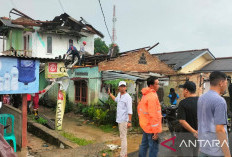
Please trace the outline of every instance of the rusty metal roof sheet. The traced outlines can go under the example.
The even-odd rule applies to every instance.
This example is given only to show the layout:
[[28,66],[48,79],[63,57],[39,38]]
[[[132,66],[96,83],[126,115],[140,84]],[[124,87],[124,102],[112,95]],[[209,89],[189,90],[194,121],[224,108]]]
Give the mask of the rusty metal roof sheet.
[[58,59],[50,58],[46,58],[34,57],[22,56],[8,55],[1,55],[0,53],[0,57],[8,57],[13,58],[28,59],[34,60],[47,61],[65,61],[62,59]]
[[20,29],[26,28],[24,26],[15,24],[12,24],[12,21],[8,19],[4,19],[0,18],[0,20],[3,24],[4,25],[8,27],[17,28],[22,28]]

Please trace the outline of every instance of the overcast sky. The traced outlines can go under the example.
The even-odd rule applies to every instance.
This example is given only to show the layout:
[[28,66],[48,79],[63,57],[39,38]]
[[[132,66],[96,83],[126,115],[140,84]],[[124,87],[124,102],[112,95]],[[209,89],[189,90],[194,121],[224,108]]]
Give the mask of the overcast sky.
[[[106,18],[107,24],[112,35],[112,14],[113,4],[116,4],[116,11],[117,21],[116,25],[117,41],[121,51],[125,51],[155,44],[157,42],[161,43],[157,47],[152,50],[152,53],[156,53],[176,51],[207,48],[217,57],[221,57],[232,56],[232,0],[101,0],[102,5]],[[8,16],[11,8],[14,7],[35,19],[42,20],[52,20],[55,16],[59,15],[63,12],[59,4],[58,0],[0,0],[0,16]],[[82,17],[105,35],[104,41],[109,44],[110,40],[105,27],[98,0],[61,0],[65,11],[71,16],[79,20]]]

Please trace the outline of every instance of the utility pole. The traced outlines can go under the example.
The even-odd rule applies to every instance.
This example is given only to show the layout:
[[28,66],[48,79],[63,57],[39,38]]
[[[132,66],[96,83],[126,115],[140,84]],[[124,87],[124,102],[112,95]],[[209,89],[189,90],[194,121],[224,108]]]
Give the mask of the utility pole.
[[116,15],[116,7],[114,4],[113,9],[113,25],[112,34],[112,38],[113,42],[112,40],[113,43],[111,44],[115,44],[116,38],[116,20],[117,22]]

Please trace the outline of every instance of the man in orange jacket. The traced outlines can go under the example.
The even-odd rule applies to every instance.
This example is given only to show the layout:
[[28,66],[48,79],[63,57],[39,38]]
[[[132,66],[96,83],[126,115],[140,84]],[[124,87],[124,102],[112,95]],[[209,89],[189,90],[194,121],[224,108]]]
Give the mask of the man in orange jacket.
[[157,77],[152,76],[147,79],[147,83],[148,87],[142,89],[142,93],[143,95],[141,100],[138,106],[138,112],[140,125],[143,130],[143,136],[139,151],[139,157],[146,157],[147,151],[148,147],[149,149],[149,157],[156,157],[158,153],[159,148],[159,144],[158,139],[159,135],[162,131],[162,119],[161,108],[157,94],[157,92],[159,88],[159,81]]

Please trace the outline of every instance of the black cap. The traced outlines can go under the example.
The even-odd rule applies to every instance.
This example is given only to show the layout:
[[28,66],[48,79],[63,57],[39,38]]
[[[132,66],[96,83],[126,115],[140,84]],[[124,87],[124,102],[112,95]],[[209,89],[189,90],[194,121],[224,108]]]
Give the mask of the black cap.
[[186,81],[185,84],[181,85],[179,85],[179,88],[183,88],[186,89],[192,93],[195,93],[196,91],[196,84],[194,82],[190,81]]

